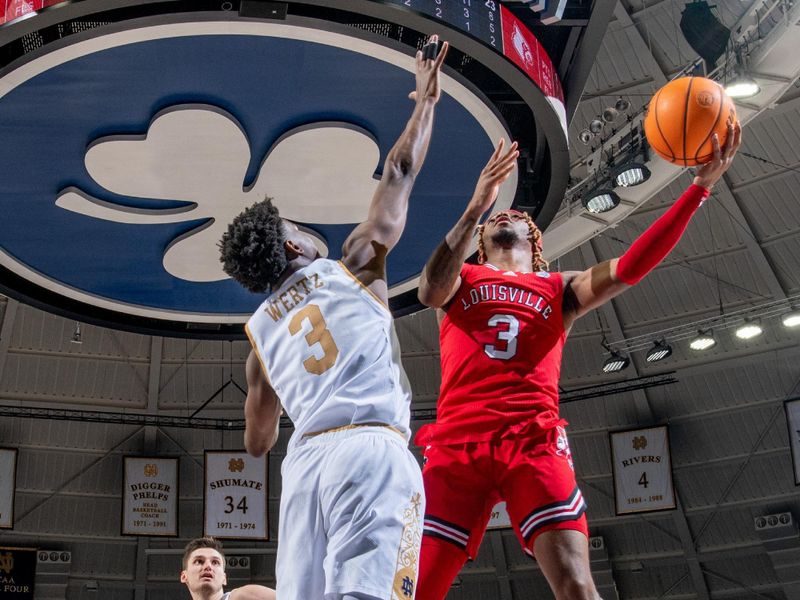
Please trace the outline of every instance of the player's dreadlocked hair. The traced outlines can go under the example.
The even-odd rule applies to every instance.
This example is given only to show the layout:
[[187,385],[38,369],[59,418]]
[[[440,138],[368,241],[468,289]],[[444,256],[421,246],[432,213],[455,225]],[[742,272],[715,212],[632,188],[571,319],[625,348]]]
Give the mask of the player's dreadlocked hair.
[[220,258],[224,272],[234,279],[250,291],[256,293],[265,293],[279,278],[286,268],[288,263],[284,249],[285,235],[282,222],[278,210],[272,203],[271,197],[251,206],[234,218],[218,245],[221,253]]
[[[541,271],[549,269],[549,263],[542,257],[542,236],[541,232],[527,212],[523,212],[523,217],[528,226],[529,231],[529,235],[528,239],[532,247],[532,267],[533,271]],[[486,255],[483,234],[485,228],[485,224],[480,224],[477,229],[478,235],[478,261],[480,265],[486,262]]]

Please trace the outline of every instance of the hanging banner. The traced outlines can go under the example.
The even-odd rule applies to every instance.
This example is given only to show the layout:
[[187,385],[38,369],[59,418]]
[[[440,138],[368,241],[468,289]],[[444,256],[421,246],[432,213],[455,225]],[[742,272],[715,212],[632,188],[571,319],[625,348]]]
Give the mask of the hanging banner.
[[34,600],[34,587],[37,559],[37,550],[29,548],[12,548],[0,547],[0,600]]
[[15,486],[16,488],[16,469],[17,449],[0,448],[0,529],[13,529]]
[[506,507],[506,502],[499,502],[492,510],[488,524],[486,529],[506,529],[511,528],[511,522]]
[[178,469],[179,463],[177,458],[154,458],[125,456],[124,465],[122,534],[141,536],[178,536]]
[[617,515],[673,509],[676,505],[672,477],[667,426],[610,433],[611,442],[613,474]]
[[267,455],[255,458],[245,452],[215,451],[205,451],[204,535],[222,538],[268,539],[268,509],[267,498],[268,464]]
[[790,442],[794,474],[795,485],[800,485],[800,399],[795,399],[784,403],[785,410]]

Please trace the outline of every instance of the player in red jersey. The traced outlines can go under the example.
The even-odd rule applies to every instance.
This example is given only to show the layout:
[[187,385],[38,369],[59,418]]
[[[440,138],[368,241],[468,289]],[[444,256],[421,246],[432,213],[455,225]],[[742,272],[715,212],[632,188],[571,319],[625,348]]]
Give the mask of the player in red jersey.
[[566,422],[559,417],[558,386],[563,345],[574,321],[629,288],[656,266],[677,243],[691,217],[732,162],[742,138],[739,124],[729,126],[727,141],[723,149],[714,135],[714,159],[697,169],[695,180],[678,201],[630,246],[624,255],[580,272],[550,273],[542,256],[541,233],[527,214],[512,210],[499,211],[478,227],[478,265],[463,264],[475,227],[496,198],[499,187],[515,168],[518,154],[515,143],[505,152],[502,140],[482,173],[467,209],[426,264],[418,294],[423,304],[443,310],[440,335],[442,376],[436,423],[420,428],[415,442],[426,447],[423,474],[427,500],[417,600],[442,600],[464,562],[476,555],[494,504],[504,499],[516,534],[526,552],[535,557],[558,600],[598,599],[588,560],[586,504],[577,485],[565,431]]

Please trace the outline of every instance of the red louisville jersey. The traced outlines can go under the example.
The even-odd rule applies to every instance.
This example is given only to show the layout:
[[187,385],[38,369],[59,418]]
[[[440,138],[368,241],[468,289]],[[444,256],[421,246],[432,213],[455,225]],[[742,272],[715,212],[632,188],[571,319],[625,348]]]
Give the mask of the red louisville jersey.
[[545,272],[525,273],[502,271],[489,264],[477,265],[464,264],[461,273],[461,285],[448,305],[440,330],[442,380],[437,408],[437,422],[420,429],[416,441],[421,445],[483,441],[507,436],[533,425],[552,427],[558,424],[558,385],[563,347],[566,337],[562,313],[563,281],[561,274]]

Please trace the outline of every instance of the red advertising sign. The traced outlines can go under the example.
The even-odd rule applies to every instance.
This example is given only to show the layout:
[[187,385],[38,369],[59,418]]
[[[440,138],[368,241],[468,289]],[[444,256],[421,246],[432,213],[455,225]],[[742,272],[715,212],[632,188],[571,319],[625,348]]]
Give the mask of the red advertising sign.
[[30,13],[38,11],[45,7],[51,6],[64,0],[0,0],[0,24],[22,17]]
[[501,14],[503,41],[503,52],[505,56],[520,67],[538,86],[546,96],[555,98],[563,103],[564,97],[562,87],[555,68],[549,56],[541,44],[519,19],[506,8],[501,6]]

